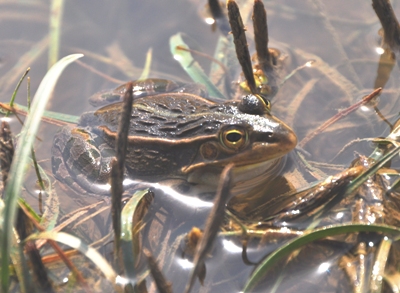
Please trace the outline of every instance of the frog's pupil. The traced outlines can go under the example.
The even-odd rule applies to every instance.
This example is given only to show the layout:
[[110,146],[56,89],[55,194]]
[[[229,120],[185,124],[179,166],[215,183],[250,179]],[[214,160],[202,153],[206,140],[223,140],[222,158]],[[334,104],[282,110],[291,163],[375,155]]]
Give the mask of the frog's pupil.
[[232,133],[228,133],[226,137],[228,141],[232,142],[233,143],[238,142],[242,137],[243,136],[239,133],[235,132],[230,132]]

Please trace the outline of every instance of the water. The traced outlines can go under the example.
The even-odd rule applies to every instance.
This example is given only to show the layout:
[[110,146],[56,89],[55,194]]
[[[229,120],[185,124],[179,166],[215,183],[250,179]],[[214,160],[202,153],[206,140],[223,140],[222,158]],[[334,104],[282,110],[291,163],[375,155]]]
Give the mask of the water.
[[[378,34],[379,22],[369,2],[360,0],[346,1],[306,1],[283,0],[266,2],[271,45],[288,55],[286,69],[287,73],[311,59],[318,59],[313,67],[301,70],[282,87],[273,102],[273,113],[294,129],[300,141],[326,120],[373,90],[377,73],[379,38]],[[147,50],[153,47],[153,56],[150,76],[190,81],[188,77],[169,53],[169,37],[178,32],[184,33],[197,42],[190,46],[212,56],[219,34],[211,31],[199,14],[204,2],[164,1],[90,1],[65,3],[61,36],[60,56],[82,52],[86,54],[82,61],[98,71],[122,81],[139,78]],[[45,37],[48,31],[49,3],[22,1],[17,3],[2,2],[0,41],[0,89],[2,103],[8,100],[17,81],[27,66],[31,66],[31,88],[34,93],[47,69],[47,49]],[[294,256],[280,276],[280,268],[284,266],[284,261],[275,266],[263,285],[258,287],[257,292],[272,292],[272,286],[279,286],[276,292],[348,292],[353,285],[347,276],[346,265],[360,266],[358,256],[363,254],[354,243],[361,243],[363,239],[354,240],[349,238],[324,240],[302,248],[298,257]],[[372,138],[389,135],[389,127],[371,107],[365,107],[354,112],[329,128],[302,147],[311,155],[307,159],[314,162],[336,164],[332,166],[314,165],[326,173],[311,177],[304,168],[299,169],[305,180],[288,167],[281,180],[296,188],[307,186],[309,182],[322,179],[347,167],[357,154],[369,155],[374,148],[368,140],[345,145],[356,139]],[[209,209],[183,207],[163,195],[163,190],[156,190],[156,198],[148,216],[151,225],[146,228],[148,245],[159,259],[167,278],[173,282],[174,292],[181,292],[189,274],[188,262],[181,258],[179,238],[194,225],[201,225]],[[241,238],[236,235],[219,238],[206,262],[207,270],[204,287],[200,287],[197,280],[195,291],[206,292],[240,292],[255,266],[242,263]],[[67,69],[59,81],[48,109],[78,116],[84,112],[92,109],[86,100],[94,93],[118,85],[75,63]],[[398,70],[396,66],[377,104],[380,112],[393,124],[400,108],[398,102]],[[268,234],[260,240],[256,237],[249,241],[248,259],[257,263],[283,242],[274,234]],[[38,136],[42,139],[35,144],[43,169],[51,173],[49,155],[56,126],[43,124]],[[56,185],[61,199],[63,213],[69,212],[98,199],[84,198]],[[110,225],[108,215],[103,215],[94,219],[96,226],[89,224],[78,232],[90,239],[99,239],[107,233]],[[349,202],[343,209],[329,215],[328,223],[349,221],[355,202]],[[371,264],[381,237],[375,234],[363,235],[371,249],[365,258]],[[34,174],[30,174],[25,184],[27,191],[26,197],[34,207],[38,206],[34,189]],[[29,61],[20,58],[35,46],[39,53]],[[25,104],[25,84],[17,96],[18,103]],[[208,70],[210,61],[198,57],[201,64]],[[19,123],[15,119],[11,125],[16,133],[19,129]],[[400,15],[398,2],[393,1],[396,15]],[[343,255],[349,251],[353,252],[347,260]],[[395,199],[389,198],[390,204],[397,206]],[[110,257],[110,251],[104,248],[102,252]],[[148,285],[150,293],[155,290],[154,286]],[[275,190],[268,194],[274,198]],[[398,163],[394,162],[392,168],[398,167]],[[248,31],[253,31],[249,22]],[[265,227],[254,227],[260,231]],[[343,217],[337,218],[341,211]]]

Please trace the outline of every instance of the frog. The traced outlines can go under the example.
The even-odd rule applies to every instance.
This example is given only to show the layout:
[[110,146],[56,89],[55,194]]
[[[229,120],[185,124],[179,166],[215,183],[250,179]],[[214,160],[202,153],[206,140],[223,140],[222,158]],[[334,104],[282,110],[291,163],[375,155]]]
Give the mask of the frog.
[[[219,176],[225,166],[234,163],[234,176],[239,181],[243,181],[271,170],[281,158],[296,146],[297,138],[293,130],[282,121],[271,114],[271,102],[260,94],[247,94],[236,100],[222,100],[209,97],[204,87],[193,83],[175,82],[168,80],[150,78],[133,82],[133,102],[129,128],[127,154],[125,164],[125,180],[132,182],[140,181],[155,182],[166,179],[182,179],[192,184],[217,185]],[[62,127],[54,137],[52,152],[52,170],[56,178],[65,183],[77,192],[104,195],[110,195],[109,181],[111,169],[111,161],[115,155],[115,147],[119,118],[123,104],[122,98],[126,90],[124,85],[113,90],[90,97],[91,103],[101,107],[97,110],[83,113],[77,125]]]

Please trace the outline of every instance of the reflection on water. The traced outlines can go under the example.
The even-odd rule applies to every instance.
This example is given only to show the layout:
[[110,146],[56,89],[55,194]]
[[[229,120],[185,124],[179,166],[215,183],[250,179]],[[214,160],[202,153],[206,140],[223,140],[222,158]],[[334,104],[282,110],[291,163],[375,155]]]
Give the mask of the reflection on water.
[[[388,59],[384,60],[378,32],[380,25],[369,2],[361,0],[309,1],[282,0],[278,1],[264,1],[268,12],[268,25],[270,32],[270,46],[278,48],[286,55],[285,72],[289,72],[311,60],[315,60],[312,66],[299,71],[283,85],[273,101],[273,114],[292,127],[301,141],[329,118],[350,106],[372,91],[386,74],[388,78],[383,93],[375,100],[336,122],[303,146],[299,153],[289,155],[286,167],[275,181],[253,189],[251,194],[243,194],[231,203],[230,207],[249,229],[246,258],[242,253],[242,232],[237,222],[229,219],[207,262],[203,289],[197,281],[194,291],[209,292],[240,292],[257,264],[279,246],[304,233],[295,229],[306,227],[315,215],[315,209],[301,222],[281,222],[279,227],[270,227],[268,220],[271,210],[278,210],[293,199],[281,195],[289,190],[305,188],[311,183],[341,172],[353,162],[353,166],[372,166],[362,155],[369,156],[377,146],[371,143],[372,138],[387,136],[400,111],[398,84],[399,68],[395,65],[390,75],[387,70],[393,66]],[[219,36],[218,31],[213,32],[199,14],[205,4],[201,1],[165,1],[102,1],[66,2],[63,13],[60,50],[60,56],[82,51],[86,56],[82,61],[101,73],[122,81],[138,78],[142,71],[147,50],[153,48],[150,77],[190,80],[170,54],[168,39],[179,31],[192,38],[191,48],[212,55]],[[368,282],[372,267],[383,243],[381,234],[371,232],[336,236],[319,240],[303,247],[300,251],[278,261],[257,287],[258,292],[348,292]],[[157,182],[154,186],[155,199],[146,216],[148,223],[143,229],[143,245],[151,248],[167,278],[172,281],[174,292],[182,292],[191,268],[191,255],[181,258],[185,247],[184,235],[195,225],[202,226],[210,207],[209,200],[200,199],[194,204],[189,204],[188,189],[169,189]],[[49,3],[26,1],[18,3],[0,2],[2,28],[0,35],[0,89],[2,103],[8,100],[18,80],[27,67],[31,67],[31,87],[34,92],[47,68]],[[399,226],[397,193],[386,192],[397,178],[398,161],[394,160],[391,166],[387,165],[380,174],[370,178],[357,193],[345,198],[336,197],[315,226],[354,222],[382,223]],[[93,110],[86,100],[98,91],[117,87],[115,83],[87,68],[75,64],[66,70],[56,89],[49,109],[80,116],[84,111]],[[89,242],[98,240],[109,232],[110,222],[107,211],[94,218],[92,223],[79,226],[78,230],[68,226],[68,231],[73,231]],[[42,167],[51,175],[49,157],[53,137],[58,127],[44,124],[38,135],[41,139],[35,145]],[[66,214],[98,200],[98,198],[84,198],[57,184],[57,191],[62,199],[61,211]],[[38,208],[34,174],[30,173],[26,180],[27,198],[33,207]],[[22,87],[17,96],[17,103],[25,104],[26,90]],[[211,65],[208,59],[198,56],[197,59],[208,71]],[[110,246],[103,246],[101,251],[110,258]],[[13,119],[12,124],[14,131],[18,132],[19,124]],[[149,292],[156,290],[148,277]],[[395,13],[400,16],[400,7],[394,4]],[[300,154],[308,161],[309,165],[301,163]],[[247,26],[249,37],[252,31],[250,22]],[[358,268],[363,266],[367,268],[362,274]],[[394,242],[392,247],[395,252],[398,244]],[[391,292],[387,286],[382,292]],[[250,51],[255,46],[250,42]]]

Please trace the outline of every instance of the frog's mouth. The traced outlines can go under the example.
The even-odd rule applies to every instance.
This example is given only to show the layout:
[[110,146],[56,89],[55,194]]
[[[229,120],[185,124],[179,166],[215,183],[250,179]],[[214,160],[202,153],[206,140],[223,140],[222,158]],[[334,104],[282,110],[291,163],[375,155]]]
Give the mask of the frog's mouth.
[[[294,149],[297,144],[297,138],[294,132],[290,128],[286,127],[282,127],[280,130],[275,133],[271,134],[261,135],[257,137],[255,142],[252,144],[251,148],[245,151],[223,161],[220,162],[226,164],[233,162],[236,167],[243,167],[248,168],[255,167],[259,164],[282,157]],[[268,140],[264,137],[268,135]]]

